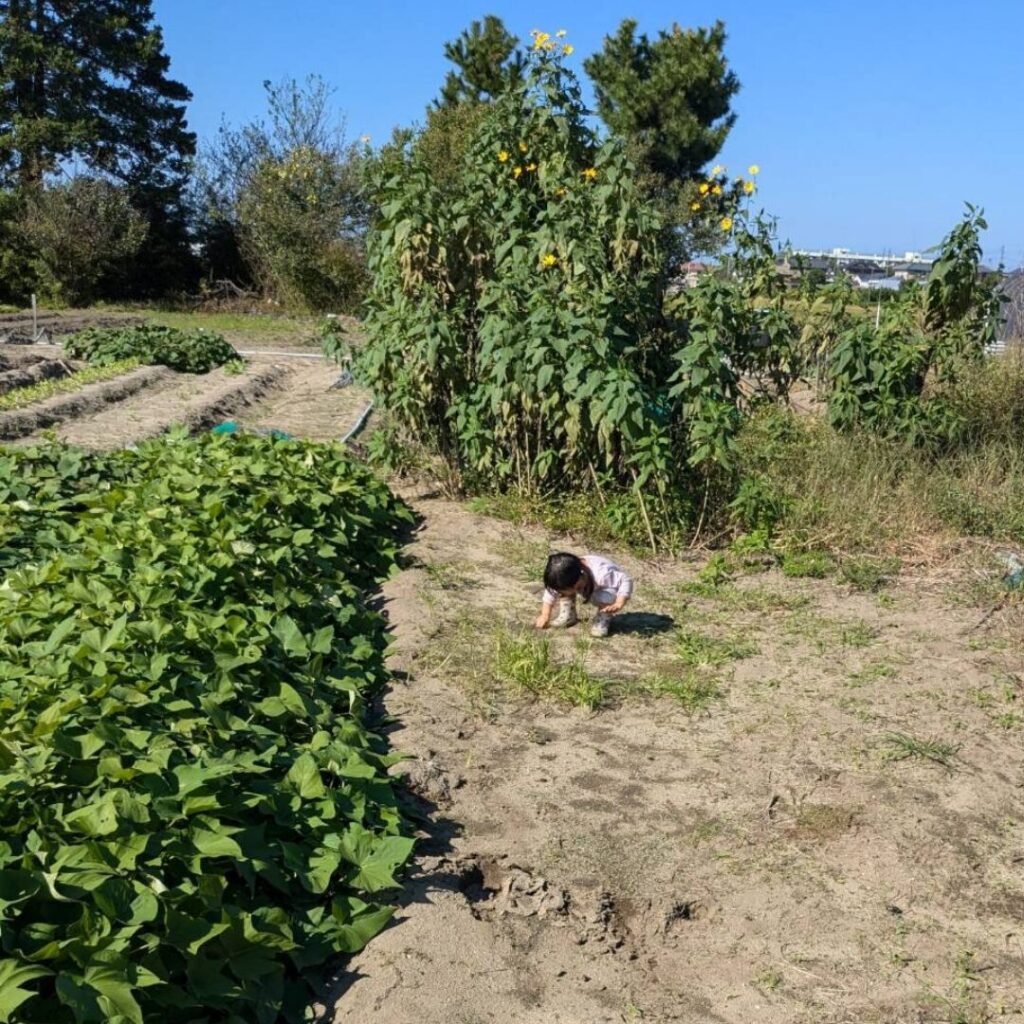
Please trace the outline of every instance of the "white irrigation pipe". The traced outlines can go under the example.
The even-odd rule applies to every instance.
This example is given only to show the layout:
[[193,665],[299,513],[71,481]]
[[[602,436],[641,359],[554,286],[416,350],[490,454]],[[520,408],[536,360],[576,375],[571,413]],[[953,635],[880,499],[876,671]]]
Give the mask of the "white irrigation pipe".
[[259,349],[257,350],[238,350],[238,355],[249,356],[254,356],[258,355],[290,357],[310,359],[322,359],[326,358],[324,354],[320,353],[311,353],[292,351],[274,351]]
[[354,425],[342,439],[340,443],[345,444],[363,429],[374,407],[373,400],[367,406],[359,417]]

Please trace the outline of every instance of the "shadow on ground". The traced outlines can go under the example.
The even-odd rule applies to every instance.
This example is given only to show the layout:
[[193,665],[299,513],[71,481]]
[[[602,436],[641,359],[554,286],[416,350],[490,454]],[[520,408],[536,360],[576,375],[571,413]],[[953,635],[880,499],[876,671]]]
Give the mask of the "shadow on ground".
[[632,634],[644,636],[651,636],[669,631],[675,626],[675,620],[669,615],[645,612],[625,612],[615,615],[613,631],[620,634]]

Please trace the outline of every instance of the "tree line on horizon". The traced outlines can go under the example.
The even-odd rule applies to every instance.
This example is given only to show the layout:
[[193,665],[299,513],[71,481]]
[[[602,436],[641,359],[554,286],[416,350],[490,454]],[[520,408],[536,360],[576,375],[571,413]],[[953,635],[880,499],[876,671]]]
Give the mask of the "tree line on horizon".
[[[149,0],[108,0],[72,5],[58,0],[0,0],[0,304],[23,304],[32,292],[68,304],[181,296],[226,279],[289,308],[356,310],[366,289],[365,237],[375,215],[365,187],[367,169],[391,148],[416,146],[429,155],[438,175],[460,156],[479,111],[517,81],[524,68],[524,43],[497,17],[489,14],[444,47],[452,66],[419,126],[399,129],[378,151],[347,138],[329,87],[317,76],[266,85],[266,117],[240,127],[226,125],[202,147],[186,121],[191,89],[172,77],[162,34]],[[725,56],[725,24],[683,29],[675,25],[648,38],[627,18],[584,63],[604,131],[625,141],[640,185],[660,209],[672,260],[713,249],[721,240],[691,213],[702,170],[717,155],[737,118],[731,106],[740,85]]]

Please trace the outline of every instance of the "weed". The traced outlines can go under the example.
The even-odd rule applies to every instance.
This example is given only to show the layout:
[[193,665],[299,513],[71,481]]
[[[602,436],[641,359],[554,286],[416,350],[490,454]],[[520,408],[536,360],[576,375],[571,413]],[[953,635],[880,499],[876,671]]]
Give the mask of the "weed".
[[693,829],[690,835],[690,842],[694,847],[698,847],[702,844],[713,840],[721,836],[725,830],[722,822],[716,818],[711,818],[699,822]]
[[734,570],[730,561],[723,553],[718,552],[712,555],[693,581],[683,585],[681,589],[684,593],[700,597],[713,598],[718,596],[719,590],[731,582],[734,575]]
[[719,667],[731,661],[747,658],[757,653],[757,646],[734,637],[723,640],[693,631],[684,630],[679,633],[676,640],[676,650],[683,664],[689,668],[706,667]]
[[638,692],[655,697],[671,697],[687,710],[692,712],[705,709],[716,699],[721,696],[720,682],[713,676],[702,674],[696,671],[690,671],[680,677],[656,672],[641,677],[632,687]]
[[607,681],[591,676],[586,670],[582,657],[568,664],[558,664],[552,659],[550,641],[546,638],[537,637],[527,634],[515,634],[507,631],[499,634],[491,666],[495,679],[513,692],[522,695],[527,694],[536,698],[556,700],[593,710],[605,701]]
[[841,625],[839,633],[839,641],[843,646],[859,648],[868,646],[877,639],[878,633],[876,628],[863,621],[854,621]]
[[772,966],[761,971],[756,980],[756,985],[768,994],[774,993],[781,985],[783,981],[782,975]]
[[474,585],[475,581],[462,569],[454,563],[448,562],[440,562],[436,563],[424,563],[422,567],[429,580],[441,590],[450,591],[465,589]]
[[875,557],[867,555],[848,557],[842,561],[839,568],[839,577],[856,590],[875,592],[890,584],[899,571],[901,563],[898,558]]
[[800,806],[793,829],[796,838],[818,841],[826,841],[843,834],[850,829],[854,822],[857,814],[856,809],[827,804],[808,804]]
[[897,675],[896,669],[891,665],[885,662],[875,662],[867,665],[850,676],[850,686],[860,686],[870,683],[893,678]]
[[888,748],[885,753],[886,759],[895,761],[913,758],[927,760],[951,769],[961,747],[934,739],[918,739],[907,734],[898,732],[889,732],[883,740]]
[[823,578],[827,576],[834,570],[835,566],[833,559],[827,552],[820,551],[791,552],[784,556],[781,567],[784,575],[793,578]]
[[774,611],[794,611],[806,608],[811,604],[811,598],[801,594],[784,593],[765,586],[756,586],[745,588],[732,588],[727,597],[728,604],[736,610],[754,613],[768,614]]

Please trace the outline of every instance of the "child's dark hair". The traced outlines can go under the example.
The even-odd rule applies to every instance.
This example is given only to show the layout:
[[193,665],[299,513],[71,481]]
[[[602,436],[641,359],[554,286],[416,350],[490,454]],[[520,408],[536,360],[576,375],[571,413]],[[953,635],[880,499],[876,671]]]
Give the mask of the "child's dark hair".
[[559,593],[571,590],[576,586],[581,577],[586,581],[583,596],[588,599],[593,589],[593,580],[590,573],[580,558],[570,553],[561,552],[552,554],[548,558],[543,577],[545,586],[550,590]]

